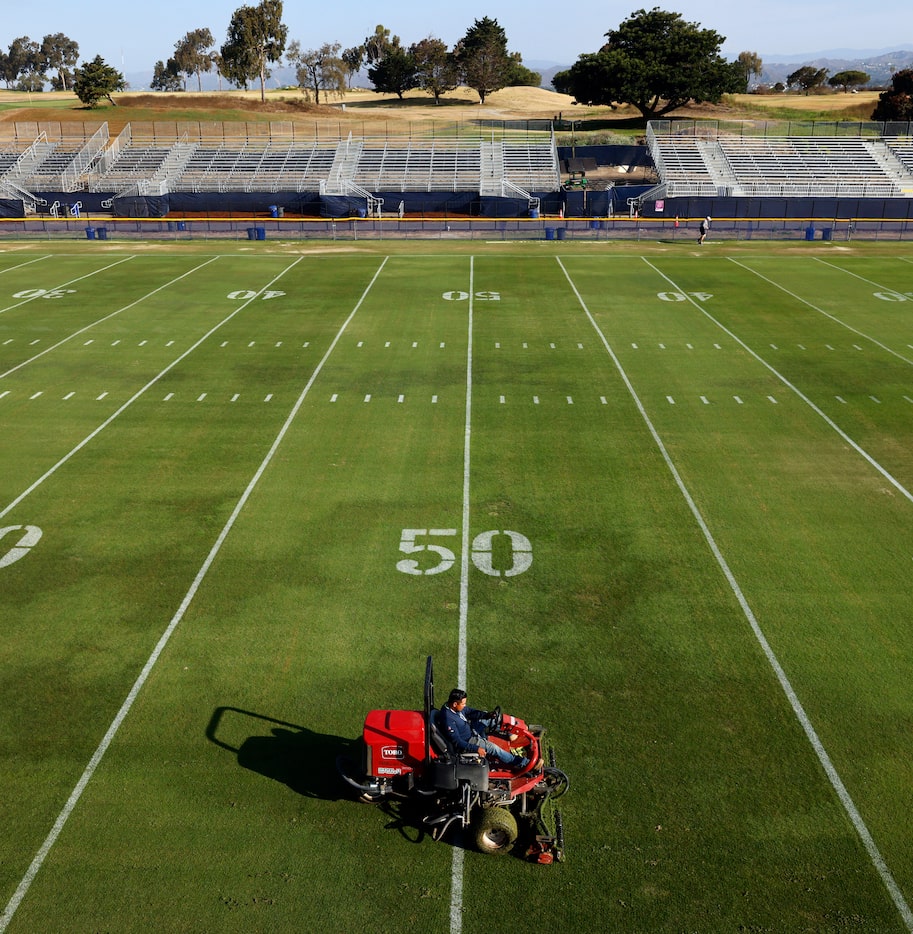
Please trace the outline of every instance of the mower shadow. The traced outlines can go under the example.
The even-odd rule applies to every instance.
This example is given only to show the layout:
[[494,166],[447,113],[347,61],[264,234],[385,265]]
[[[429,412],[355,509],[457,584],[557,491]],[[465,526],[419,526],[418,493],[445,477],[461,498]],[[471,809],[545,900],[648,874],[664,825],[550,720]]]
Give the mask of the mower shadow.
[[[349,754],[354,745],[351,739],[314,732],[305,727],[239,708],[224,706],[216,708],[206,728],[206,738],[216,745],[235,754],[241,767],[283,784],[302,796],[324,800],[339,800],[349,796],[336,771],[335,764],[336,756]],[[230,738],[254,730],[261,730],[235,744]]]
[[[349,800],[356,806],[356,796],[340,777],[336,769],[336,759],[340,756],[355,757],[358,749],[357,741],[337,736],[318,733],[302,726],[231,706],[222,706],[215,709],[206,729],[206,738],[217,746],[234,754],[241,767],[283,784],[302,796],[326,801]],[[430,835],[423,826],[422,819],[426,813],[416,799],[388,799],[374,806],[387,819],[383,829],[396,831],[407,842],[421,845]],[[459,848],[468,848],[459,832],[450,832],[442,839],[445,844]],[[251,733],[238,743],[234,738]]]

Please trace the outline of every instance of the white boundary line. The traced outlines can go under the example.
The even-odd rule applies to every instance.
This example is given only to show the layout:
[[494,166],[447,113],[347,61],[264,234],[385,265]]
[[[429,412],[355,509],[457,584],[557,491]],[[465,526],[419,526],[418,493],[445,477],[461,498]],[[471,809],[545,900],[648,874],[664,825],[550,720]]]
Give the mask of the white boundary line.
[[[848,435],[818,406],[794,384],[746,343],[717,319],[685,292],[681,292],[690,304],[744,349],[748,354],[765,368],[809,407],[854,450],[861,456],[899,492],[909,501],[913,503],[913,494],[909,491],[856,442]],[[678,284],[644,257],[640,257],[648,266],[675,289],[679,290]],[[747,266],[746,271],[753,272]],[[792,296],[801,301],[797,296]]]
[[[474,282],[474,257],[470,256],[466,384],[462,500],[462,530],[458,650],[458,669],[457,684],[466,689],[467,671],[467,644],[468,610],[470,487],[472,390],[473,312]],[[452,851],[450,918],[450,934],[460,934],[462,927],[463,899],[464,853],[462,846],[454,845]]]
[[75,338],[121,313],[130,309],[156,294],[198,271],[221,257],[213,257],[144,295],[132,302],[86,325],[28,359],[21,362],[7,371],[0,373],[0,379],[4,378]]
[[214,333],[242,311],[261,294],[269,288],[305,257],[299,257],[289,266],[272,279],[269,283],[214,326],[125,402],[103,422],[3,509],[0,513],[0,520],[5,516],[115,420],[123,412],[179,363],[187,357]]
[[583,311],[598,335],[635,404],[659,451],[741,608],[794,713],[837,795],[908,930],[913,933],[913,914],[864,821],[814,728],[782,666],[764,634],[739,585],[641,401],[614,351],[592,315],[560,258],[556,258]]
[[[241,496],[180,605],[143,668],[76,785],[0,918],[0,934],[5,931],[76,806],[170,639],[182,619],[240,514],[282,442],[317,377],[386,264],[385,258],[333,340],[302,391],[266,455]],[[300,257],[285,272],[304,258]]]

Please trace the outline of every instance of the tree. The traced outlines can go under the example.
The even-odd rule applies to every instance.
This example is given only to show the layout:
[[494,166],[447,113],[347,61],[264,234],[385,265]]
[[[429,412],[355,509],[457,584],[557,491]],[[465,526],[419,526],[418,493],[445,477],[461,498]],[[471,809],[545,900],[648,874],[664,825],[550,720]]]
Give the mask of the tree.
[[152,81],[150,85],[151,89],[161,91],[180,91],[184,89],[180,70],[174,58],[169,58],[166,64],[160,60],[155,63]]
[[496,20],[485,17],[480,20],[476,20],[456,46],[454,50],[454,57],[459,65],[464,83],[478,93],[483,105],[488,95],[508,85],[511,64],[507,49],[506,33]]
[[117,106],[111,95],[117,91],[123,91],[126,85],[123,75],[105,63],[101,56],[97,55],[94,60],[75,70],[74,90],[77,96],[87,107],[94,108],[101,99],[107,99],[111,104]]
[[806,95],[813,89],[823,84],[828,74],[828,69],[824,68],[820,69],[816,69],[812,66],[802,66],[794,72],[787,76],[787,86],[797,86],[803,89]]
[[286,57],[289,63],[296,68],[297,83],[308,93],[313,92],[314,103],[320,104],[320,91],[344,93],[346,87],[347,71],[346,64],[340,56],[341,44],[337,42],[325,44],[318,49],[302,51],[298,40],[290,42]]
[[2,76],[8,89],[16,86],[18,82],[21,87],[28,90],[41,89],[33,87],[35,76],[41,75],[41,84],[43,85],[43,69],[39,44],[26,36],[15,39],[10,45],[8,53],[4,55],[0,64],[2,68]]
[[368,69],[368,76],[377,91],[383,93],[394,93],[402,100],[404,93],[418,86],[417,69],[413,56],[406,49],[396,46],[387,50],[382,59]]
[[42,41],[40,53],[46,70],[57,70],[57,77],[56,81],[52,79],[52,84],[56,90],[69,90],[72,83],[73,69],[77,64],[79,56],[79,44],[62,33],[46,35]]
[[752,76],[760,76],[763,70],[763,64],[759,55],[754,52],[744,51],[739,53],[736,60],[744,74],[745,84],[745,91],[749,88]]
[[505,86],[514,87],[537,87],[541,86],[542,78],[541,74],[526,67],[522,62],[522,55],[518,52],[513,52],[508,55],[509,63]]
[[863,71],[857,70],[846,70],[837,73],[828,79],[827,84],[833,87],[843,87],[844,93],[848,93],[850,87],[857,87],[865,85],[870,80],[871,76]]
[[443,94],[456,88],[459,84],[459,70],[453,56],[448,50],[446,44],[438,38],[429,37],[412,45],[409,50],[415,63],[417,86],[432,94],[436,105],[440,103],[440,98]]
[[190,31],[180,40],[175,45],[175,52],[173,60],[177,66],[179,72],[189,77],[196,75],[198,79],[198,90],[202,91],[202,73],[209,73],[213,68],[212,49],[214,42],[212,34],[207,27]]
[[361,68],[364,61],[365,51],[363,46],[356,46],[344,50],[341,54],[341,58],[345,66],[347,74],[347,86],[351,87],[352,78]]
[[655,9],[636,11],[616,29],[606,34],[608,41],[598,52],[581,55],[571,68],[555,75],[552,83],[557,90],[573,95],[578,102],[590,104],[609,104],[624,103],[633,105],[648,119],[663,115],[692,101],[718,103],[724,93],[737,93],[744,85],[744,74],[739,63],[724,61],[719,50],[726,37],[682,19],[681,15]]
[[878,121],[908,121],[913,120],[913,69],[905,69],[894,73],[892,77],[892,87],[881,93],[875,109],[872,115],[872,119]]
[[390,50],[400,47],[401,43],[399,36],[392,36],[389,29],[380,24],[375,27],[375,32],[370,36],[366,37],[363,47],[365,61],[369,64],[374,64],[381,61]]
[[285,48],[287,28],[282,22],[283,0],[262,0],[257,7],[243,6],[234,12],[229,26],[226,43],[221,47],[222,65],[222,74],[245,89],[251,81],[260,78],[261,101],[265,101],[265,82],[270,73],[267,66],[280,60]]

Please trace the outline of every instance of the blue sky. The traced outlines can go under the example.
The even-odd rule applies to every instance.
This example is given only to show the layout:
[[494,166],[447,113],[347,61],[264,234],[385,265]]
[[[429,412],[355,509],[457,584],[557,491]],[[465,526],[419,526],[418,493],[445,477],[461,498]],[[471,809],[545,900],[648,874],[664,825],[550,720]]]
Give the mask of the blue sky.
[[[681,0],[615,3],[580,0],[569,5],[531,3],[526,0],[466,0],[445,5],[406,0],[390,5],[360,0],[334,3],[285,0],[283,20],[289,28],[289,39],[298,39],[304,49],[339,40],[344,47],[360,44],[379,21],[408,44],[432,34],[452,45],[478,17],[495,17],[507,33],[509,50],[521,52],[525,62],[573,63],[580,53],[597,50],[604,34],[638,9],[660,6],[727,37],[722,52],[731,59],[744,49],[767,57],[842,49],[871,50],[913,48],[913,21],[908,0],[880,0],[872,7],[854,0],[766,0],[754,3],[712,0]],[[163,0],[140,4],[93,0],[1,0],[0,45],[5,49],[17,36],[26,35],[39,42],[47,33],[63,32],[78,42],[82,60],[99,55],[123,73],[150,71],[157,60],[166,60],[173,52],[175,42],[191,29],[209,27],[218,46],[222,43],[233,11],[243,4],[255,5],[258,0]]]

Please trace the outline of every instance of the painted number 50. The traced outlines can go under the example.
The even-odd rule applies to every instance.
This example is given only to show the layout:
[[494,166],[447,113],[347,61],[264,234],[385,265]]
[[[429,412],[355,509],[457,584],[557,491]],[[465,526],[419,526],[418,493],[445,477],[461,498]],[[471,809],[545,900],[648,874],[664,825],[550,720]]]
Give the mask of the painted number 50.
[[[503,577],[517,576],[527,570],[532,564],[532,547],[528,538],[520,533],[508,530],[493,530],[480,533],[473,540],[470,551],[471,560],[477,569],[488,576]],[[431,575],[444,572],[451,569],[456,560],[454,550],[436,542],[422,542],[418,539],[456,537],[457,529],[403,529],[399,546],[399,551],[410,555],[427,552],[437,555],[436,563],[423,567],[426,562],[413,558],[400,559],[396,566],[400,572],[412,575]],[[509,541],[511,557],[511,566],[503,571],[494,566],[494,539],[500,535],[505,535]]]

